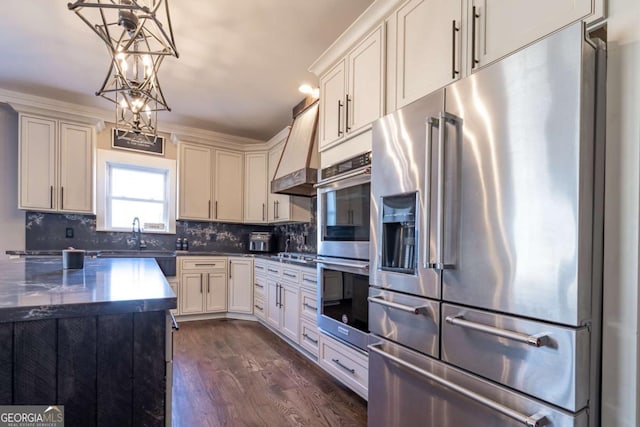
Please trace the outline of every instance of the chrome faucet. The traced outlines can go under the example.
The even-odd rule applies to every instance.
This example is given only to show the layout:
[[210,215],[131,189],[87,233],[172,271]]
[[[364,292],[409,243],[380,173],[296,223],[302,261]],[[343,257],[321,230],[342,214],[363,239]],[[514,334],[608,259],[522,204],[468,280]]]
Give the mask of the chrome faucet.
[[[146,244],[144,240],[142,240],[142,235],[140,225],[140,221],[138,217],[134,217],[132,227],[132,234],[136,241],[138,250],[146,248]],[[137,231],[136,228],[136,223],[137,225]]]
[[288,253],[289,249],[290,241],[290,237],[286,237],[288,238],[285,241],[285,248],[284,252],[287,253]]

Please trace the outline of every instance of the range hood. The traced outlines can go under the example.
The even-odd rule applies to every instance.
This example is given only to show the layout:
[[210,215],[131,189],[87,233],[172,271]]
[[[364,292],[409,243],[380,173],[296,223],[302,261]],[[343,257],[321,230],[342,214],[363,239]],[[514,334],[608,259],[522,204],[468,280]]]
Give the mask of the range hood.
[[[271,192],[275,193],[309,197],[317,195],[314,186],[317,181],[317,170],[319,163],[319,159],[316,134],[319,107],[317,100],[309,104],[306,99],[294,109],[294,119],[274,176],[271,182]],[[296,116],[296,109],[302,109]]]

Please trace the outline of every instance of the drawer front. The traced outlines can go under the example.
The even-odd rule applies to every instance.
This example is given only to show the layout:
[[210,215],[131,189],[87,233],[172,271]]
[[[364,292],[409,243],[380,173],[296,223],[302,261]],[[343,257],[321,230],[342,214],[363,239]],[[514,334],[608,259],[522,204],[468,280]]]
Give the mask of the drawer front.
[[586,327],[577,329],[555,325],[446,304],[442,305],[442,360],[492,380],[569,410],[575,412],[587,406],[589,383],[589,350],[590,334]]
[[318,323],[318,294],[314,293],[309,290],[304,288],[300,288],[300,315],[317,325]]
[[360,353],[324,334],[320,334],[320,346],[319,363],[325,370],[344,383],[361,396],[366,399],[368,386],[368,360],[367,356]]
[[382,290],[370,287],[369,292],[369,332],[404,345],[425,354],[439,358],[439,340],[440,306],[438,302],[426,298],[406,295],[391,291]]
[[265,298],[264,297],[266,290],[266,277],[262,276],[255,276],[254,279],[254,296],[261,298]]
[[267,272],[267,261],[263,260],[259,258],[255,258],[254,261],[254,274],[257,275],[265,275]]
[[317,290],[318,284],[317,272],[315,269],[303,268],[301,271],[301,285],[306,287],[311,288],[315,291]]
[[282,270],[282,279],[292,283],[296,283],[296,284],[300,282],[300,272],[296,269],[288,267],[283,267]]
[[301,316],[305,318],[309,321],[317,325],[318,308],[317,305],[317,294],[312,292],[305,288],[300,288],[300,312]]
[[272,277],[280,277],[282,274],[282,265],[281,263],[273,262],[267,262],[266,267],[267,271],[267,275],[271,276]]
[[200,271],[205,270],[219,269],[226,270],[227,263],[227,259],[224,257],[181,257],[181,264],[183,270],[196,270]]
[[254,309],[253,311],[255,316],[260,319],[264,320],[266,319],[266,315],[265,311],[266,309],[264,301],[264,299],[260,297],[256,296],[254,296]]
[[[368,409],[369,427],[406,426],[478,426],[523,427],[525,418],[535,419],[543,416],[539,425],[547,427],[586,427],[590,424],[588,411],[584,410],[577,413],[567,412],[512,390],[450,366],[424,355],[376,337],[369,352],[370,386]],[[390,398],[388,390],[392,392],[394,405],[390,405]]]
[[316,323],[310,322],[303,318],[300,318],[300,334],[299,341],[300,345],[310,353],[317,358],[319,354],[319,333]]

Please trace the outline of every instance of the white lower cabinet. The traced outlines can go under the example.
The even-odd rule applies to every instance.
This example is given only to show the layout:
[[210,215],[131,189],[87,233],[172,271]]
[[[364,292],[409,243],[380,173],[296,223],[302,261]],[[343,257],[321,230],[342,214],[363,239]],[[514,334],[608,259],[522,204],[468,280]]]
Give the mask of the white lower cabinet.
[[178,265],[179,289],[178,288],[179,311],[180,315],[227,312],[227,278],[226,259],[219,257],[179,257],[177,261]]
[[298,342],[299,302],[299,289],[294,285],[268,277],[266,281],[267,293],[267,299],[266,320],[269,324],[294,342]]
[[228,312],[252,314],[253,312],[253,259],[249,257],[228,257]]
[[322,333],[319,336],[319,363],[324,369],[365,399],[367,399],[368,391],[368,356]]
[[317,358],[319,354],[319,333],[318,328],[316,323],[310,321],[305,318],[300,318],[300,331],[299,344],[306,350],[311,354]]
[[258,296],[254,297],[254,303],[253,307],[254,309],[254,314],[257,318],[261,320],[265,320],[266,313],[266,309],[264,301],[264,299]]

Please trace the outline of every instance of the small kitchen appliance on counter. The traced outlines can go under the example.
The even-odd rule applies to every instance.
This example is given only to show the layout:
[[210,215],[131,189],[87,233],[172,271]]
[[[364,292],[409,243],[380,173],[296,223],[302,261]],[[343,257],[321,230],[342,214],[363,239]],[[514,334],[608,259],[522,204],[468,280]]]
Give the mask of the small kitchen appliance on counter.
[[251,232],[249,238],[249,251],[254,252],[261,252],[266,253],[275,251],[275,239],[273,233],[267,232]]

